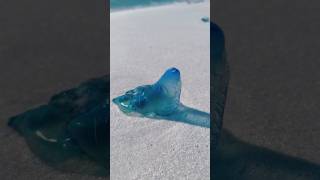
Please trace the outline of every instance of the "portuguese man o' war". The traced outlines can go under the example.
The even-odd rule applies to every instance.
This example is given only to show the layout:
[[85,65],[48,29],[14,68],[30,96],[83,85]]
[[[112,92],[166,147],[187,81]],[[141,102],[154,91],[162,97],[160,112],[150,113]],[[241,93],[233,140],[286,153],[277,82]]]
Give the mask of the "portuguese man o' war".
[[41,159],[49,165],[63,171],[88,174],[100,176],[109,176],[109,155],[110,153],[109,146],[109,79],[106,75],[105,77],[90,80],[80,85],[79,87],[65,91],[53,96],[47,104],[31,110],[11,118],[8,124],[23,136],[24,136],[31,150]]
[[174,68],[170,68],[165,72],[157,82],[151,85],[146,85],[140,86],[128,91],[123,95],[120,96],[113,99],[113,101],[119,108],[123,112],[128,115],[136,115],[144,117],[159,119],[163,119],[180,122],[203,127],[210,128],[210,114],[205,112],[200,111],[193,108],[188,107],[184,105],[180,102],[181,86],[181,82],[180,73],[178,69]]

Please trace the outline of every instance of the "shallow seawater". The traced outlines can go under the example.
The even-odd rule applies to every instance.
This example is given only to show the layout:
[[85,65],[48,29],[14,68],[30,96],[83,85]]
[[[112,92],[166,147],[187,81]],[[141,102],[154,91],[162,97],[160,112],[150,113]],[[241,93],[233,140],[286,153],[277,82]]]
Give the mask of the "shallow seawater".
[[109,84],[107,76],[90,80],[73,89],[61,92],[53,96],[47,104],[38,107],[25,112],[10,119],[8,124],[22,135],[26,140],[31,150],[42,160],[49,165],[55,168],[63,171],[100,176],[109,176],[109,110]]
[[153,6],[160,5],[168,4],[173,3],[182,2],[195,3],[202,2],[205,0],[111,0],[110,3],[111,10],[126,9],[141,7]]

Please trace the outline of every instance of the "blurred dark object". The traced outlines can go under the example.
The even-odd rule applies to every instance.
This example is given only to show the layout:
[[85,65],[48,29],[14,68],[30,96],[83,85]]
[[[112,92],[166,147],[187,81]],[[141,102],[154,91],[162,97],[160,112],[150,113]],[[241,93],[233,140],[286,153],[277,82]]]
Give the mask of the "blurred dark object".
[[85,82],[76,88],[65,91],[53,96],[47,105],[43,105],[37,108],[28,111],[20,115],[10,118],[8,125],[17,130],[26,140],[32,151],[39,157],[48,164],[60,170],[92,175],[103,176],[109,176],[110,161],[109,140],[110,136],[109,123],[110,112],[109,107],[109,77],[102,77],[104,78],[95,79]]

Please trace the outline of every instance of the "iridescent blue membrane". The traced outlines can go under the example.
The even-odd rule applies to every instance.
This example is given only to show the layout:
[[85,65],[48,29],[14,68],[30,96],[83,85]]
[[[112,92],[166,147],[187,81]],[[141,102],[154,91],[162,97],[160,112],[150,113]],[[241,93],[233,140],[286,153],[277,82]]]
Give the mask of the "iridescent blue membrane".
[[137,115],[150,118],[163,119],[180,122],[203,127],[210,128],[210,114],[184,105],[180,102],[181,86],[181,82],[180,73],[178,69],[174,68],[170,68],[165,72],[157,82],[151,85],[147,85],[139,86],[131,90],[127,91],[124,95],[114,98],[113,101],[119,108],[123,112],[128,115]]

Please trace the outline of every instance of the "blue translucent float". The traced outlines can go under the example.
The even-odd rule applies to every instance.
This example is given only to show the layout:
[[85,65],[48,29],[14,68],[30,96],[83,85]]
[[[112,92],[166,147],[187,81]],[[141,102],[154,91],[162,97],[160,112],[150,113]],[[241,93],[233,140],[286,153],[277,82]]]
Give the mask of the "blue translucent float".
[[178,69],[174,68],[170,68],[165,72],[157,82],[151,85],[146,85],[140,86],[128,91],[123,95],[120,96],[113,99],[113,102],[118,106],[121,111],[128,115],[136,115],[144,117],[160,119],[164,119],[174,121],[181,122],[203,127],[210,128],[210,117],[209,113],[203,112],[183,105],[180,101],[181,88],[181,84],[180,73]]

